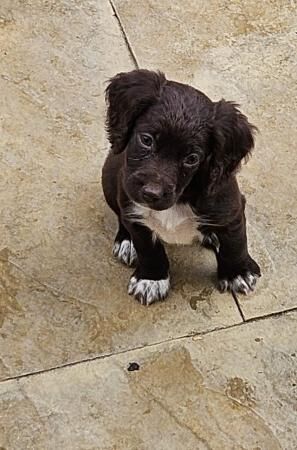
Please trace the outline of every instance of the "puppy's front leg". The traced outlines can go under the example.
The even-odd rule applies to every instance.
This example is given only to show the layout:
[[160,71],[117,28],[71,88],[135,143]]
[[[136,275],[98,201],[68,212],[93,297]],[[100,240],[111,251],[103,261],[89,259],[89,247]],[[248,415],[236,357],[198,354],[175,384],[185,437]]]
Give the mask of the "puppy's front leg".
[[158,239],[154,239],[152,231],[145,226],[127,221],[125,225],[130,234],[138,256],[136,269],[129,282],[128,289],[128,293],[134,296],[141,304],[146,305],[163,300],[168,294],[170,285],[169,276],[169,262],[163,245]]
[[251,257],[248,252],[245,219],[244,210],[230,225],[221,229],[217,228],[216,233],[217,240],[216,253],[218,268],[219,288],[221,292],[230,291],[247,294],[254,290],[257,280],[261,275],[260,269],[257,263]]

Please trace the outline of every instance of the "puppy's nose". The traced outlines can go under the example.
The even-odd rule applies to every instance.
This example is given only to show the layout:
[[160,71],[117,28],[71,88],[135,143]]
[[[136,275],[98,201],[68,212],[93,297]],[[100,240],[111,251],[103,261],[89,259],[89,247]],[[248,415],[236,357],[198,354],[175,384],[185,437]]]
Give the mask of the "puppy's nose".
[[155,184],[149,184],[142,187],[142,195],[145,201],[154,201],[158,200],[163,197],[164,193],[162,186]]

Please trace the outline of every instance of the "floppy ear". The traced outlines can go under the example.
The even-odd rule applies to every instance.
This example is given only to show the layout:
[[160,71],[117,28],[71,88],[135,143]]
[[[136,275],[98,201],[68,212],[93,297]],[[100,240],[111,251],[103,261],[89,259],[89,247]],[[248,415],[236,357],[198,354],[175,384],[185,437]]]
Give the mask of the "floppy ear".
[[166,81],[164,74],[143,69],[141,70],[136,70],[126,73],[120,73],[110,80],[109,84],[106,90],[107,114],[106,126],[111,147],[114,153],[119,153],[124,150],[128,142],[135,121],[145,110],[159,99],[161,94],[162,88]]
[[237,104],[223,100],[214,104],[213,126],[212,128],[211,143],[212,151],[209,162],[210,172],[210,178],[209,191],[213,192],[223,180],[227,178],[239,168],[242,159],[247,158],[254,146],[254,134],[257,129],[253,125],[249,123],[247,117],[240,112]]

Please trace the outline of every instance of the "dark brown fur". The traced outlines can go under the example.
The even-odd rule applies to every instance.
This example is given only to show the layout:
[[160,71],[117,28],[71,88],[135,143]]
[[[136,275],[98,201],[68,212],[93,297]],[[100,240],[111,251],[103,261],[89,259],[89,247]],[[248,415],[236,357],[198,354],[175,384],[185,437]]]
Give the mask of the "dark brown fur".
[[[153,210],[165,210],[176,204],[189,204],[200,221],[199,229],[205,236],[205,244],[213,248],[217,256],[219,280],[224,281],[220,288],[246,293],[254,288],[255,281],[260,274],[259,266],[248,254],[244,211],[245,201],[239,190],[235,175],[243,159],[247,158],[254,145],[254,134],[255,128],[239,110],[238,105],[224,100],[213,102],[201,92],[187,85],[167,80],[164,74],[145,70],[136,70],[131,72],[119,74],[110,80],[106,93],[107,105],[107,130],[111,148],[103,169],[103,188],[107,202],[119,218],[119,232],[115,240],[120,243],[124,239],[132,240],[137,251],[137,266],[134,275],[137,279],[162,280],[168,275],[169,265],[162,241],[152,241],[152,231],[133,220],[127,213],[132,202],[149,206]],[[242,286],[237,281],[239,276],[245,280]],[[252,274],[255,280],[251,284],[248,274]]]

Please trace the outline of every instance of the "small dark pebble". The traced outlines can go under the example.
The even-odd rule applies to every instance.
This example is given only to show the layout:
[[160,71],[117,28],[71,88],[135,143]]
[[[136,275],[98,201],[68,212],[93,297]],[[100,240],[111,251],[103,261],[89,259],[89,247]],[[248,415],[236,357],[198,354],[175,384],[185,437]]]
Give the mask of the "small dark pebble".
[[256,343],[257,342],[260,342],[262,339],[257,337],[258,338],[255,338]]
[[129,364],[129,365],[127,369],[129,371],[135,371],[139,370],[140,367],[138,363],[134,362],[130,363]]

